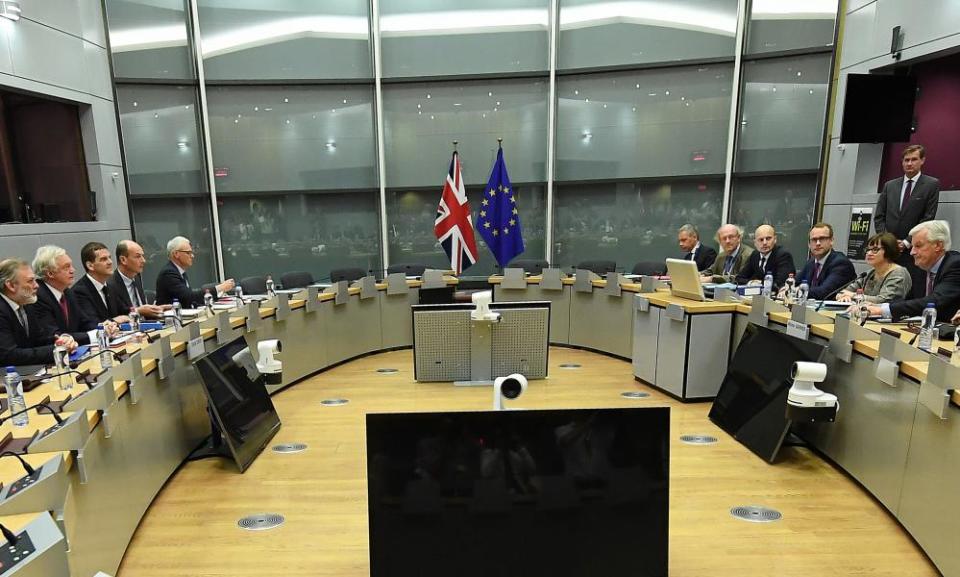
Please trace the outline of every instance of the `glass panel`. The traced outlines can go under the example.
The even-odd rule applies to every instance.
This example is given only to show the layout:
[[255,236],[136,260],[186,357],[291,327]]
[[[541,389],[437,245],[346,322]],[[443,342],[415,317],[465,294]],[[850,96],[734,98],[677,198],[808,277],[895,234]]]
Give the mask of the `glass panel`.
[[172,238],[179,235],[190,239],[195,255],[194,263],[189,272],[191,285],[214,282],[215,278],[215,266],[213,253],[212,220],[207,197],[184,197],[161,199],[132,198],[132,203],[135,238],[142,246],[147,257],[147,263],[143,274],[144,288],[153,290],[158,272],[167,262],[166,244]]
[[560,0],[560,34],[558,48],[558,69],[569,69],[657,62],[675,62],[694,59],[733,57],[736,43],[737,13],[737,0],[673,0],[667,1],[633,0],[614,2],[606,0]]
[[742,95],[741,127],[735,170],[742,172],[812,169],[819,168],[830,76],[830,54],[745,62],[743,66],[744,89]]
[[387,185],[392,188],[426,186],[431,190],[441,185],[448,171],[454,140],[458,140],[464,180],[467,185],[485,184],[496,156],[498,138],[503,138],[504,156],[512,182],[542,182],[546,180],[547,127],[547,105],[548,83],[543,79],[518,79],[514,80],[404,84],[386,85],[383,90],[384,135]]
[[560,180],[581,180],[724,173],[729,121],[732,65],[722,64],[696,67],[597,74],[560,77],[558,87],[557,145],[556,178]]
[[734,222],[741,225],[750,236],[759,224],[772,224],[777,231],[779,243],[790,251],[798,268],[807,258],[807,234],[813,222],[814,204],[818,178],[817,174],[756,177],[739,177],[734,179],[731,202],[731,212]]
[[368,86],[341,86],[229,87],[221,86],[208,88],[211,138],[218,192],[349,189],[377,188],[373,110],[373,88]]
[[380,5],[381,50],[384,78],[535,71],[549,71],[549,0],[381,0]]
[[245,277],[272,274],[277,283],[284,272],[303,270],[311,272],[317,280],[327,279],[332,268],[355,267],[376,271],[382,268],[380,257],[378,191],[309,194],[220,196],[218,211],[226,275],[239,280]]
[[295,79],[339,79],[372,77],[368,5],[365,0],[352,0],[333,2],[313,2],[301,0],[197,0],[202,39],[205,77],[209,80]]
[[207,189],[204,177],[202,144],[198,136],[196,108],[196,89],[192,87],[151,85],[116,85],[117,104],[119,111],[130,191],[132,195],[151,194],[204,193]]
[[558,185],[555,197],[554,262],[565,269],[585,260],[614,260],[619,269],[629,273],[638,261],[661,261],[667,257],[678,257],[682,254],[677,243],[677,230],[682,224],[691,223],[698,227],[702,241],[716,248],[714,233],[719,226],[723,192],[723,178],[712,177],[654,181]]
[[191,79],[195,77],[188,42],[185,0],[105,0],[114,70],[116,78],[161,79]]
[[[442,188],[442,180],[433,189],[394,191],[387,196],[389,251],[391,263],[417,263],[449,270],[449,261],[434,236],[433,227]],[[546,196],[544,184],[513,184],[523,231],[525,251],[520,258],[535,259],[545,259],[544,241]],[[476,234],[479,255],[477,263],[464,272],[464,276],[487,276],[494,273],[497,263],[480,235]],[[483,193],[483,186],[467,186],[467,194],[473,214],[473,223],[478,222],[479,203]]]
[[838,0],[753,0],[747,33],[747,41],[746,52],[752,54],[813,47],[833,47],[838,4]]

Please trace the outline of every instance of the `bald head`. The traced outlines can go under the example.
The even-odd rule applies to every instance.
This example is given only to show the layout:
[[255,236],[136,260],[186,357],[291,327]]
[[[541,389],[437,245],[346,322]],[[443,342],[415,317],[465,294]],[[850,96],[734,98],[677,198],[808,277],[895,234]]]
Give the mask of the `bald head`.
[[717,230],[717,239],[722,250],[729,255],[736,251],[740,244],[742,236],[742,230],[737,225],[731,224],[724,224]]
[[755,248],[763,255],[767,255],[773,250],[777,241],[776,232],[773,226],[764,224],[758,227],[755,232],[754,239]]
[[121,274],[130,279],[134,278],[137,274],[141,274],[144,268],[146,260],[144,252],[141,246],[137,243],[131,240],[121,240],[116,247],[117,267]]

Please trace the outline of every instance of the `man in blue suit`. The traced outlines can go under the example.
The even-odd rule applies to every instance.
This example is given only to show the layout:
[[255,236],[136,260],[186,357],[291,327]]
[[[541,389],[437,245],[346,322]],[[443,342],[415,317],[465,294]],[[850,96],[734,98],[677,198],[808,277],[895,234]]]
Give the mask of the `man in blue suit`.
[[844,254],[833,250],[833,240],[834,236],[832,226],[827,223],[820,222],[813,225],[809,233],[809,249],[811,257],[798,275],[798,282],[806,281],[809,286],[809,298],[820,300],[830,298],[857,277],[853,264]]

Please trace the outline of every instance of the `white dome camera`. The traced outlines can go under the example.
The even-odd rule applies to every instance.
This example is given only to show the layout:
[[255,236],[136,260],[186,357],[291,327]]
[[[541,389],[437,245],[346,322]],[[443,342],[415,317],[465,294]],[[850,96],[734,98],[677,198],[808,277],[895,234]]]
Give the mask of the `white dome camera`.
[[789,391],[787,401],[787,417],[792,420],[809,421],[833,421],[839,408],[838,398],[834,395],[820,390],[814,385],[825,380],[827,372],[827,367],[824,363],[806,362],[795,362],[791,369],[791,376],[793,383]]
[[259,360],[257,363],[257,368],[261,374],[265,376],[267,384],[280,384],[282,381],[282,362],[274,357],[282,351],[282,345],[280,340],[276,339],[259,341],[257,345]]
[[482,321],[495,322],[499,321],[500,315],[496,312],[490,311],[489,307],[492,301],[492,291],[479,291],[473,294],[471,298],[476,308],[471,312],[471,318],[476,321]]
[[511,401],[521,396],[527,387],[527,380],[523,374],[515,373],[510,375],[496,378],[494,385],[494,411],[507,410],[503,403],[508,400]]

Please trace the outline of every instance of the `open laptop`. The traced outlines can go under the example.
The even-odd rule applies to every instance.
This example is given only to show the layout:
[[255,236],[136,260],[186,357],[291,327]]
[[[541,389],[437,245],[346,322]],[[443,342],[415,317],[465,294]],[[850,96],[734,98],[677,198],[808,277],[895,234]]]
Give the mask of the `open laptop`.
[[671,294],[675,296],[697,301],[704,301],[706,300],[698,269],[695,261],[678,259],[666,258],[667,271],[671,281]]

